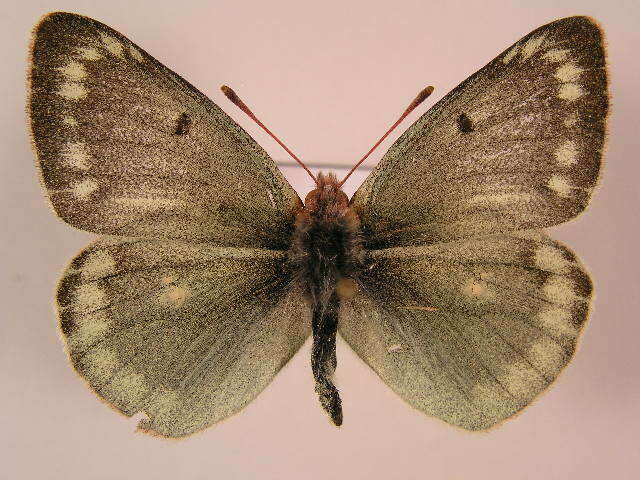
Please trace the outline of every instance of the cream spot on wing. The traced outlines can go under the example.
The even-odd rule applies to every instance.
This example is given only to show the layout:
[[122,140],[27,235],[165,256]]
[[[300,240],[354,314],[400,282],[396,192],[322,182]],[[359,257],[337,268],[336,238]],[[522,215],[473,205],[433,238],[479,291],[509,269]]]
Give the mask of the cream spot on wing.
[[551,245],[543,245],[536,249],[534,255],[534,259],[536,266],[543,270],[551,271],[557,273],[567,273],[571,264],[571,262],[565,258],[561,250]]
[[521,56],[521,60],[525,60],[531,57],[542,45],[544,41],[546,36],[544,33],[535,37],[529,39],[524,45],[522,49]]
[[139,208],[150,209],[177,208],[185,208],[189,206],[186,201],[166,198],[130,197],[118,197],[113,199],[114,202],[118,204]]
[[567,49],[552,49],[545,53],[542,57],[544,59],[551,62],[560,62],[566,60],[568,53],[571,51]]
[[578,115],[574,112],[567,116],[563,122],[566,127],[571,127],[576,124],[578,120]]
[[495,293],[488,289],[486,282],[474,279],[470,279],[462,288],[463,293],[469,297],[479,298],[484,299],[490,299],[494,297]]
[[554,191],[561,197],[569,197],[573,188],[563,176],[555,174],[552,175],[547,183],[547,185],[550,189]]
[[83,59],[88,60],[94,61],[99,59],[103,57],[102,56],[96,49],[92,48],[79,48],[77,51]]
[[393,353],[398,351],[402,349],[402,345],[398,344],[395,344],[388,347],[387,350],[389,353]]
[[111,254],[106,250],[99,250],[89,254],[80,268],[82,277],[85,280],[102,278],[115,273],[116,271],[116,264]]
[[560,87],[558,95],[561,99],[569,101],[573,101],[585,94],[584,90],[578,84],[572,83],[565,83]]
[[564,82],[573,82],[577,80],[583,71],[583,69],[578,66],[574,63],[568,62],[561,66],[557,69],[554,75],[559,81]]
[[75,81],[79,81],[87,77],[87,72],[83,64],[76,61],[70,61],[66,66],[57,68],[61,73],[70,80]]
[[85,354],[81,361],[82,369],[93,384],[100,384],[107,381],[111,376],[120,366],[120,362],[115,351],[109,347],[104,345],[97,345]]
[[577,163],[577,159],[578,151],[576,144],[572,141],[568,140],[563,144],[556,150],[554,154],[557,160],[562,166],[567,167]]
[[102,32],[98,32],[106,49],[114,55],[121,58],[123,57],[123,46],[117,39]]
[[75,290],[74,297],[73,310],[77,313],[82,313],[95,311],[103,308],[108,305],[108,300],[105,291],[95,282],[80,284]]
[[92,178],[87,178],[76,183],[72,186],[70,190],[73,195],[78,199],[82,200],[86,200],[89,196],[97,190],[99,186],[98,182]]
[[91,157],[87,151],[86,145],[81,142],[67,142],[61,154],[67,165],[82,170],[89,170],[90,166],[89,161]]
[[520,399],[525,400],[532,398],[539,389],[544,386],[544,381],[537,372],[530,367],[525,361],[518,361],[509,364],[505,371],[497,377],[500,383],[512,394]]
[[85,87],[81,84],[74,82],[67,82],[62,84],[60,88],[56,93],[66,99],[71,100],[78,100],[87,96],[87,91]]
[[94,344],[104,337],[108,331],[112,321],[108,318],[106,310],[99,310],[91,313],[78,315],[74,318],[74,328],[69,339],[71,345],[73,350],[84,349]]
[[520,49],[520,45],[515,45],[503,58],[503,63],[506,64],[508,63],[516,56]]
[[546,374],[549,375],[554,376],[558,374],[565,362],[565,356],[563,348],[556,342],[549,338],[541,338],[532,345],[529,350],[528,356],[532,363]]
[[552,335],[557,337],[566,336],[575,337],[577,334],[577,330],[571,320],[572,317],[570,311],[557,307],[552,307],[542,311],[536,315],[536,319],[540,323],[542,327]]
[[62,121],[63,123],[70,126],[77,126],[78,124],[77,120],[71,116],[67,115],[64,115]]
[[106,395],[119,400],[127,406],[134,407],[148,395],[150,394],[151,390],[144,377],[141,373],[135,372],[132,367],[128,366],[118,372],[103,389]]
[[527,193],[502,193],[500,194],[486,194],[476,195],[467,202],[472,205],[485,204],[504,205],[519,202],[531,201],[531,195]]
[[181,307],[189,296],[189,291],[187,288],[173,285],[161,293],[160,297],[160,301],[163,303],[169,304],[174,307]]
[[130,45],[129,48],[129,52],[132,58],[133,58],[139,62],[143,62],[144,60],[143,56],[142,56],[141,52],[132,45]]
[[577,298],[575,291],[575,286],[572,280],[560,275],[552,275],[547,279],[542,288],[542,290],[545,296],[550,302],[565,305],[571,305]]
[[271,204],[273,208],[276,208],[276,206],[272,192],[269,190],[267,190],[267,194]]

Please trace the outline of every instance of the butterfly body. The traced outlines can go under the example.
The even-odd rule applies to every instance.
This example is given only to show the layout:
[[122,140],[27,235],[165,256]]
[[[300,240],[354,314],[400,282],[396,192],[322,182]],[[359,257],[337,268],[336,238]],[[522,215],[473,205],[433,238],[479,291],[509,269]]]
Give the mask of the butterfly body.
[[331,378],[336,367],[335,343],[338,325],[338,316],[340,297],[348,297],[355,285],[364,261],[364,251],[362,246],[359,221],[356,213],[349,205],[348,197],[341,189],[334,174],[325,175],[321,173],[318,177],[317,186],[307,195],[304,206],[296,216],[296,226],[292,248],[290,252],[290,261],[311,303],[312,315],[312,367],[317,391],[322,405],[336,425],[342,424],[341,400]]

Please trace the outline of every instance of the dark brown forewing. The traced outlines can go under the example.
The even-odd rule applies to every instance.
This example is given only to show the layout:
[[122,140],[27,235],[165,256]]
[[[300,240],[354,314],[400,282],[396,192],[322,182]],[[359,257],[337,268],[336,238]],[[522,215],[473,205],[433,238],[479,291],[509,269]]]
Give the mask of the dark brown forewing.
[[58,286],[57,303],[61,328],[73,366],[99,396],[127,416],[143,411],[148,418],[140,424],[144,430],[170,437],[183,436],[202,429],[239,411],[264,389],[281,368],[300,347],[310,332],[309,308],[286,266],[286,253],[262,249],[219,247],[204,243],[150,240],[131,240],[106,237],[86,248],[69,265]]
[[554,225],[574,217],[586,207],[597,181],[603,147],[608,101],[605,56],[601,31],[590,18],[571,17],[548,24],[530,33],[452,91],[425,114],[397,140],[351,200],[361,217],[368,247],[373,248],[430,243],[483,234]]
[[428,246],[399,247],[368,252],[368,266],[361,278],[361,288],[357,295],[341,304],[339,332],[355,351],[394,391],[415,408],[450,423],[471,430],[486,429],[513,415],[525,407],[552,382],[571,359],[588,313],[592,284],[580,263],[568,249],[540,232],[531,231],[472,238],[459,241]]
[[218,107],[188,83],[117,32],[94,20],[69,13],[53,13],[44,18],[34,31],[30,94],[30,112],[34,142],[46,189],[56,211],[65,221],[78,228],[99,233],[215,242],[221,245],[287,248],[292,226],[292,210],[301,201],[262,148]]

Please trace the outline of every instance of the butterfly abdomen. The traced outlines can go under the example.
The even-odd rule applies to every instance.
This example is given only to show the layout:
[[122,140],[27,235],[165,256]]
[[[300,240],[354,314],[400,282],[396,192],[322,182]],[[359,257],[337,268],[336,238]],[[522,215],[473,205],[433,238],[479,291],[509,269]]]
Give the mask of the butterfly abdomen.
[[332,379],[336,366],[335,346],[340,298],[354,294],[359,269],[362,263],[363,253],[360,241],[358,217],[350,207],[347,196],[340,188],[334,175],[319,174],[317,188],[307,195],[304,208],[297,215],[294,239],[289,258],[298,274],[298,278],[312,305],[312,323],[313,341],[311,362],[318,395],[322,405],[336,425],[342,424],[341,400]]

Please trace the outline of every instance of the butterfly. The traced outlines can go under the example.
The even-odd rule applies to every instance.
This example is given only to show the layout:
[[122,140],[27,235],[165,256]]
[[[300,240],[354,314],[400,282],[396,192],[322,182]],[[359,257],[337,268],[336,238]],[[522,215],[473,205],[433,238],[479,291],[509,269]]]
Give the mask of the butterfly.
[[[596,186],[603,149],[608,102],[605,56],[601,29],[588,17],[569,17],[544,25],[512,45],[423,114],[393,145],[350,200],[333,174],[314,177],[316,184],[303,203],[263,149],[212,101],[118,32],[93,19],[69,13],[51,13],[34,28],[29,81],[29,109],[34,147],[44,189],[57,215],[76,228],[104,235],[80,252],[67,267],[56,289],[59,324],[72,366],[98,396],[127,416],[143,412],[142,431],[175,438],[197,432],[234,414],[254,399],[311,335],[311,365],[319,401],[335,425],[342,424],[341,398],[334,381],[337,333],[406,402],[422,412],[468,430],[485,430],[516,414],[546,389],[572,358],[589,311],[593,283],[574,253],[541,230],[574,218],[585,209]],[[248,114],[254,115],[231,89],[224,92]],[[426,88],[414,106],[431,93]]]

